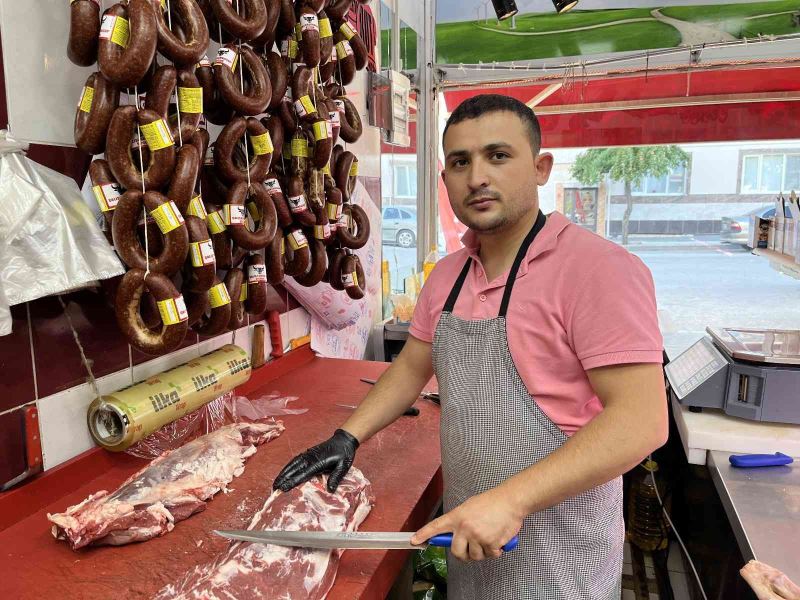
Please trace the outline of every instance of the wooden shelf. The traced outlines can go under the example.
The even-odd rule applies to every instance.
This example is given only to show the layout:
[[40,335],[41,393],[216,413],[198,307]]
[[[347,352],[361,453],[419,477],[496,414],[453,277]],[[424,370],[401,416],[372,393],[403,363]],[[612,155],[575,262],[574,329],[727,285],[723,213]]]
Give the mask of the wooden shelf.
[[771,266],[778,271],[798,279],[800,279],[800,264],[796,264],[793,257],[771,250],[763,248],[754,248],[752,251],[753,254],[766,257],[769,261]]

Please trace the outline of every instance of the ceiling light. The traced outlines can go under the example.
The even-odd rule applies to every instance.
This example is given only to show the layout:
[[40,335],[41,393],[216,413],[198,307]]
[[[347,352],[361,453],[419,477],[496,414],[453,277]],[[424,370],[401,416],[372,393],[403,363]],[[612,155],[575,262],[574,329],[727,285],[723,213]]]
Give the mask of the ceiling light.
[[502,21],[515,15],[518,11],[516,4],[514,0],[491,0],[496,13],[498,20]]
[[578,0],[552,0],[557,13],[560,14],[564,13],[572,9],[578,4]]

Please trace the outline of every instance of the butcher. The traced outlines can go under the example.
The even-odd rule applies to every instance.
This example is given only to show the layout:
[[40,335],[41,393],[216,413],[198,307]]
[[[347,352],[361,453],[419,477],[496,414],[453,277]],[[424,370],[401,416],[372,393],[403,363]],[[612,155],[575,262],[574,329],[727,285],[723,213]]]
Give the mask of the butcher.
[[[622,475],[667,440],[668,420],[662,369],[663,346],[657,319],[654,285],[647,266],[624,248],[578,226],[556,211],[546,215],[539,208],[538,187],[548,183],[554,156],[541,150],[540,126],[534,112],[523,103],[503,95],[479,95],[462,102],[450,116],[443,133],[444,167],[441,175],[456,217],[469,228],[463,240],[464,247],[439,261],[420,292],[405,347],[358,408],[329,439],[295,457],[275,479],[274,489],[288,490],[320,473],[329,474],[328,489],[334,490],[353,463],[358,447],[398,418],[411,406],[434,373],[438,381],[441,404],[440,438],[444,484],[444,514],[415,533],[414,544],[442,532],[454,533],[448,561],[448,595],[459,600],[616,600],[620,597],[624,539]],[[519,548],[503,554],[501,547],[518,534]]]

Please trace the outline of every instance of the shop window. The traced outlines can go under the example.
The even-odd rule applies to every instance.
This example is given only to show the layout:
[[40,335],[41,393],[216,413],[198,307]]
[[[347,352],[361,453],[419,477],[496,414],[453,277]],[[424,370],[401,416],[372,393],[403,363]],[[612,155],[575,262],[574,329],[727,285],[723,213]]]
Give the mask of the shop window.
[[800,154],[764,154],[756,155],[751,154],[743,156],[741,189],[741,193],[776,193],[800,189]]
[[396,198],[412,198],[416,199],[417,193],[417,171],[415,163],[414,165],[396,165],[394,168],[394,193]]
[[686,169],[683,165],[672,170],[667,174],[661,177],[657,177],[647,176],[632,186],[632,191],[634,195],[680,195],[686,193]]

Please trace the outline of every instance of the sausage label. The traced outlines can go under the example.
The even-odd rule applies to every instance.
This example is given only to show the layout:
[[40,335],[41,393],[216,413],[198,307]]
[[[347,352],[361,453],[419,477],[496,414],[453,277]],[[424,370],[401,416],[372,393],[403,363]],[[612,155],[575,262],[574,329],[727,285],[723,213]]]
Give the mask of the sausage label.
[[330,162],[328,162],[321,170],[321,174],[331,176]]
[[354,161],[352,164],[349,174],[350,177],[356,177],[358,174],[358,163]]
[[196,66],[196,68],[207,67],[212,67],[212,63],[206,55],[204,55]]
[[79,110],[83,112],[89,113],[91,109],[93,103],[94,93],[94,88],[85,86],[82,93],[79,103]]
[[208,215],[206,211],[200,195],[196,195],[196,196],[192,198],[188,206],[187,214],[193,216],[206,220]]
[[314,237],[319,240],[326,240],[330,238],[332,234],[330,223],[327,223],[323,225],[314,225]]
[[267,282],[266,266],[261,264],[255,264],[248,267],[248,283],[252,284],[263,283]]
[[178,105],[181,112],[189,114],[199,114],[203,112],[203,105],[202,88],[198,87],[177,87],[177,93]]
[[[340,128],[341,119],[340,114],[340,110],[337,109],[336,111],[329,111],[329,117],[330,121],[333,127],[337,127]],[[344,110],[342,107],[341,111],[344,112]],[[343,102],[339,101],[343,106]],[[336,102],[338,101],[333,101]]]
[[258,222],[261,218],[260,211],[258,207],[254,201],[252,201],[247,204],[247,212],[250,217],[254,222]]
[[338,52],[336,46],[334,45],[331,50],[330,61],[331,62],[337,62],[338,60]]
[[155,151],[174,145],[174,141],[169,127],[164,119],[160,119],[148,124],[141,126],[141,131],[150,150]]
[[295,101],[294,105],[298,116],[303,117],[310,114],[317,112],[311,99],[308,95],[303,95],[299,100]]
[[192,242],[189,247],[192,265],[195,267],[200,267],[215,263],[215,257],[212,240],[206,240],[199,242]]
[[308,246],[308,242],[307,239],[301,230],[294,230],[287,236],[289,244],[293,250],[297,250]]
[[157,302],[158,307],[161,318],[164,325],[172,325],[188,320],[188,314],[183,296],[181,296]]
[[316,14],[305,13],[301,15],[299,24],[301,28],[301,32],[303,32],[311,30],[319,32],[320,30],[320,25]]
[[292,139],[291,146],[291,156],[296,157],[302,157],[306,158],[309,156],[308,145],[308,141],[303,137],[297,137]]
[[264,184],[268,191],[270,195],[276,194],[278,193],[282,193],[279,182],[278,182],[277,178],[272,178],[266,180]]
[[299,213],[304,211],[307,209],[307,205],[306,201],[305,194],[300,194],[302,195],[288,197],[288,202],[290,206],[291,212],[295,213]]
[[294,39],[290,39],[288,42],[288,56],[290,59],[294,59],[298,56],[299,52],[299,46],[298,42]]
[[335,47],[338,59],[341,60],[345,59],[349,56],[353,56],[354,53],[350,44],[347,40],[342,40],[344,41],[339,42]]
[[295,38],[298,42],[303,40],[302,31],[302,24],[303,23],[299,22],[295,24],[294,35],[294,40]]
[[248,295],[248,285],[244,284],[241,287],[239,302],[243,302],[247,299]]
[[282,258],[285,254],[285,238],[283,237],[281,237],[280,253]]
[[207,222],[209,230],[212,234],[218,234],[223,232],[226,230],[226,226],[224,218],[220,211],[209,213],[207,217]]
[[338,113],[345,114],[346,110],[345,104],[344,101],[340,100],[334,100],[334,103],[337,109]]
[[356,34],[355,30],[351,26],[348,22],[343,22],[338,31],[343,34],[348,41],[352,39]]
[[326,212],[329,220],[333,222],[338,222],[342,214],[342,204],[326,203]]
[[358,286],[358,279],[357,275],[355,271],[351,273],[342,273],[342,283],[345,288],[350,288]]
[[269,132],[266,132],[257,136],[253,136],[250,138],[253,148],[255,156],[265,155],[273,152],[274,150],[273,144]]
[[351,226],[351,219],[349,213],[342,213],[339,218],[337,226],[345,229],[350,230]]
[[222,47],[218,51],[215,61],[215,65],[221,65],[229,67],[233,72],[238,64],[238,52],[231,48]]
[[208,292],[209,305],[213,309],[232,303],[227,289],[224,283],[219,283],[211,288]]
[[104,212],[113,211],[116,207],[119,200],[123,193],[121,186],[113,183],[93,186],[93,192],[100,208]]
[[246,207],[242,205],[225,204],[223,207],[224,213],[224,219],[225,225],[240,225],[246,223]]
[[157,225],[162,233],[166,234],[179,227],[184,223],[184,219],[174,202],[170,201],[162,204],[153,210],[150,213],[155,220]]
[[330,20],[327,18],[319,19],[319,24],[320,38],[325,39],[333,36]]
[[123,48],[127,48],[130,36],[130,25],[128,20],[120,16],[104,15],[101,22],[100,39],[109,40]]
[[312,127],[315,141],[319,141],[331,138],[331,133],[329,129],[330,122],[326,120],[315,121]]

